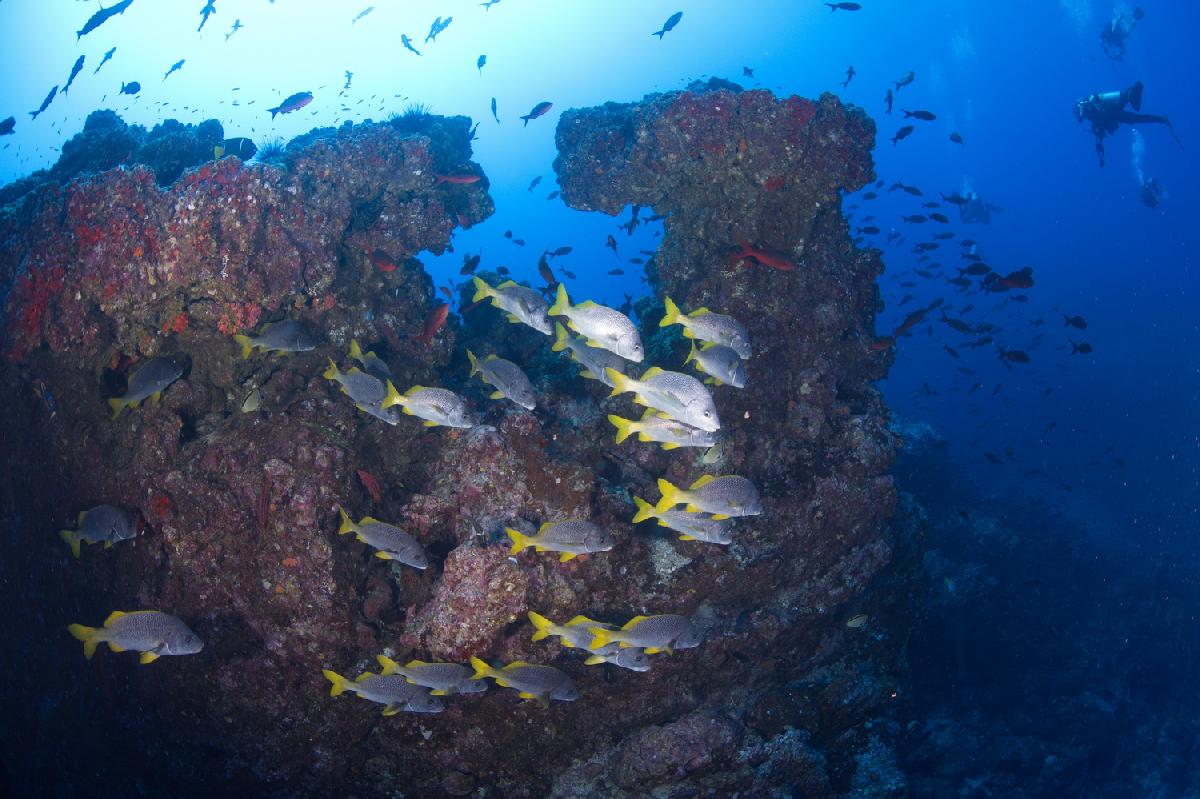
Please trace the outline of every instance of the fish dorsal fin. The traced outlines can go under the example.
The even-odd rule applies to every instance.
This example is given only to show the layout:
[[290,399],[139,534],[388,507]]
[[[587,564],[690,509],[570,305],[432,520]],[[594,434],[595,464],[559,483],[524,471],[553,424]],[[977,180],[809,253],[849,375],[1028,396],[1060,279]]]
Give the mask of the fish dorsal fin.
[[489,362],[494,361],[498,359],[498,356],[494,354],[491,354],[484,359],[484,362]]
[[362,370],[358,366],[353,367],[343,374],[363,374]]
[[638,615],[628,621],[622,628],[624,630],[629,630],[651,617]]
[[404,392],[404,396],[410,397],[426,389],[426,387],[419,385],[415,385],[410,388]]
[[87,511],[80,511],[78,514],[77,526],[82,526],[87,515]]
[[578,304],[574,307],[581,309],[596,307],[600,307],[593,301],[589,300]]
[[514,661],[506,665],[503,670],[507,671],[508,670],[523,667],[529,666],[530,664],[524,661],[518,660],[519,661]]
[[696,489],[708,484],[716,478],[712,475],[703,475],[694,482],[690,487],[692,489]]
[[586,624],[589,625],[595,625],[600,623],[585,616],[581,615],[578,615],[566,622],[565,627],[572,627]]
[[656,409],[651,408],[647,408],[641,417],[640,421],[645,421],[655,417],[657,413]]
[[364,682],[366,680],[370,677],[375,675],[369,672],[362,672],[359,676],[355,678],[355,682],[358,683]]
[[536,535],[540,535],[546,530],[556,524],[552,522],[543,522],[539,527]]
[[417,660],[411,660],[405,664],[405,668],[415,668],[430,665],[430,664],[423,661]]
[[689,313],[688,316],[695,317],[711,314],[711,310],[706,307],[702,307]]
[[718,345],[713,342],[706,342],[701,345],[700,350],[702,351],[706,351],[711,348]]
[[373,517],[368,516],[364,516],[358,523],[359,526],[363,526],[369,524],[381,524],[380,520]]
[[665,370],[656,366],[652,366],[643,373],[641,380],[644,381],[655,376],[662,374]]
[[104,623],[105,627],[111,626],[115,621],[128,614],[121,611],[113,611],[106,619]]
[[497,290],[501,290],[509,288],[519,286],[515,281],[510,279],[505,281],[501,283],[495,287]]

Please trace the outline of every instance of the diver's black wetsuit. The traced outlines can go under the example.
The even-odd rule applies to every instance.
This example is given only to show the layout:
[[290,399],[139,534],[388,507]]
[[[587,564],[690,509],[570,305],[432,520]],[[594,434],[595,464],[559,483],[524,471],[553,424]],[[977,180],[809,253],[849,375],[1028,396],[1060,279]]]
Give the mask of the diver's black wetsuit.
[[[1116,132],[1121,124],[1157,123],[1166,125],[1175,136],[1174,131],[1168,116],[1136,113],[1140,111],[1143,89],[1143,83],[1139,81],[1133,85],[1119,92],[1109,92],[1102,94],[1094,94],[1077,101],[1074,112],[1078,121],[1089,121],[1096,140],[1095,144],[1101,166],[1105,166],[1105,153],[1103,143],[1105,137]],[[1126,110],[1126,106],[1132,106],[1134,111]]]
[[1132,33],[1135,26],[1145,16],[1143,11],[1140,7],[1134,9],[1131,17],[1126,17],[1123,13],[1119,14],[1110,21],[1101,32],[1100,36],[1101,46],[1105,53],[1114,60],[1121,60],[1126,52],[1126,42]]

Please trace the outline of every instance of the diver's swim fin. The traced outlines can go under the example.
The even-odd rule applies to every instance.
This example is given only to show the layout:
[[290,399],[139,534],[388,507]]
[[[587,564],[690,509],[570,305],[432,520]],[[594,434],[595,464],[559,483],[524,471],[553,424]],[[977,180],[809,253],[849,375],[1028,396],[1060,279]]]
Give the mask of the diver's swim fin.
[[1132,106],[1135,111],[1140,111],[1142,103],[1142,98],[1144,86],[1142,81],[1139,80],[1123,92],[1122,100]]

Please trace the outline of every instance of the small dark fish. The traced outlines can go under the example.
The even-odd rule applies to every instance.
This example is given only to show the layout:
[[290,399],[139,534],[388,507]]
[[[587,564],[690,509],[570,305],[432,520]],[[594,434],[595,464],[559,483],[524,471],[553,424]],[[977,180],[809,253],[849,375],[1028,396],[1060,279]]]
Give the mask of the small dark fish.
[[646,262],[641,258],[630,258],[629,262],[636,265],[642,265]]
[[547,253],[549,257],[562,257],[568,255],[573,251],[573,247],[569,246],[563,246]]
[[559,197],[561,193],[557,190],[554,190],[547,195],[546,200],[553,200]]
[[552,107],[552,103],[548,101],[542,101],[535,105],[528,114],[520,117],[524,122],[526,127],[530,120],[540,117],[548,112]]
[[887,108],[886,113],[891,114],[892,113],[894,101],[894,95],[892,89],[889,88],[886,93],[884,100]]
[[519,246],[525,246],[526,244],[525,240],[520,238],[515,238],[511,240],[513,241],[514,245]]
[[510,274],[510,270],[504,266],[499,266],[496,271],[499,275],[503,276],[507,276]]
[[614,237],[609,233],[606,240],[605,246],[609,248],[614,252],[614,256],[618,256],[617,243]]
[[344,72],[345,76],[345,83],[342,90],[343,93],[349,90],[353,76],[353,72],[347,70]]
[[503,234],[506,239],[510,239],[510,241],[513,237],[513,234],[511,230],[506,230],[504,234]]
[[1003,361],[1016,363],[1025,364],[1030,363],[1030,357],[1026,352],[1019,350],[1005,350],[1001,348],[999,351],[999,356]]
[[942,224],[948,224],[950,220],[946,216],[938,212],[934,212],[929,214],[929,218],[933,220]]
[[861,4],[852,2],[839,2],[835,3],[825,3],[831,10],[831,14],[837,10],[856,11],[862,8]]
[[181,69],[185,62],[185,59],[181,59],[174,63],[167,72],[163,76],[162,80],[165,81],[167,77]]
[[935,209],[940,207],[941,203],[937,201],[928,201],[921,204],[923,208],[930,209]]
[[652,35],[657,36],[662,40],[665,33],[671,31],[681,20],[683,13],[681,10],[671,15],[664,24],[661,30],[652,33]]
[[899,81],[895,81],[894,84],[897,91],[911,84],[915,79],[915,72],[910,70]]
[[489,10],[492,5],[498,4],[502,0],[486,0],[488,1],[480,4],[484,9],[485,11]]
[[102,8],[90,17],[81,30],[77,31],[77,39],[96,29],[113,16],[121,14],[132,4],[133,0],[123,0],[108,8]]
[[1069,316],[1064,314],[1065,326],[1074,327],[1080,329],[1087,329],[1087,321],[1081,316]]
[[460,275],[466,275],[473,274],[480,263],[481,259],[481,255],[479,254],[468,256],[464,256],[464,260],[463,265],[460,270]]
[[910,125],[906,125],[899,129],[891,140],[895,146],[899,141],[908,137],[914,130],[914,126]]
[[359,21],[364,18],[368,15],[374,10],[374,6],[368,6],[360,12],[352,19],[351,24],[355,24]]
[[623,314],[628,316],[632,310],[633,300],[632,296],[626,292],[625,296],[625,300],[619,308],[618,310]]
[[44,112],[49,106],[55,97],[58,91],[58,87],[56,84],[50,91],[38,109],[29,113],[32,118],[36,119],[38,115]]
[[952,239],[956,234],[952,231],[945,231],[945,232],[934,233],[934,238],[940,240],[947,240]]
[[487,57],[485,54],[481,54],[477,60],[477,69],[481,77],[482,67],[485,66],[487,61]]
[[491,100],[491,111],[496,122],[500,124],[497,112],[497,101],[494,96]]
[[747,77],[754,78],[754,70],[748,67],[743,66],[742,71],[743,77]]
[[963,138],[957,131],[950,133],[949,138],[951,142],[966,146]]
[[[421,56],[421,52],[416,49],[411,40],[406,34],[401,34],[401,40],[403,47],[418,56]],[[493,113],[494,111],[494,99],[493,101]]]
[[96,68],[93,73],[94,75],[98,73],[101,67],[111,59],[117,48],[113,47],[105,53],[100,63]]
[[926,222],[928,218],[924,215],[918,214],[913,215],[902,215],[903,222],[919,224]]
[[444,20],[439,16],[432,24],[429,32],[424,42],[428,43],[432,41],[436,42],[436,37],[451,24],[453,17],[448,17]]
[[626,274],[623,269],[613,269],[606,274],[613,276],[618,276]]
[[196,32],[200,32],[207,22],[210,16],[215,13],[215,0],[207,0],[206,4],[201,11],[202,20]]
[[63,94],[66,95],[73,81],[82,69],[85,59],[84,55],[80,55],[74,63],[69,75],[69,77],[62,89]]
[[956,359],[960,357],[959,353],[953,348],[948,345],[943,345],[943,349],[951,356]]
[[990,266],[982,262],[973,262],[971,265],[964,269],[958,269],[958,273],[972,276],[980,276],[989,274],[992,270]]
[[293,112],[306,106],[313,101],[313,93],[305,91],[296,93],[288,97],[277,106],[273,108],[267,109],[271,114],[273,120],[277,114],[285,114]]
[[233,24],[230,30],[225,36],[226,42],[244,26],[240,23],[240,18],[237,18]]
[[541,175],[534,178],[529,185],[527,191],[531,192],[537,185],[539,185],[542,179]]
[[937,117],[932,113],[925,110],[910,111],[902,109],[904,115],[903,119],[914,118],[921,121],[934,121]]
[[15,117],[10,116],[0,122],[0,136],[13,134],[15,127]]
[[137,81],[132,81],[128,83],[122,82],[120,92],[121,94],[136,95],[141,89],[140,83]]
[[1081,354],[1090,354],[1093,352],[1093,348],[1091,344],[1087,342],[1081,342],[1077,343],[1071,340],[1072,349],[1070,355]]
[[546,258],[545,253],[539,258],[538,267],[539,274],[546,284],[552,286],[557,282],[555,278],[552,270]]
[[873,191],[869,191],[863,194],[863,200],[872,200],[877,198],[877,193]]
[[853,65],[849,65],[846,71],[846,75],[845,79],[842,83],[843,88],[847,88],[849,83],[853,78],[856,74],[856,70],[854,69]]
[[[943,201],[956,205],[964,205],[971,201],[966,197],[956,192],[952,192],[949,196],[944,193],[941,194]],[[972,240],[971,242],[972,246],[974,243]],[[965,244],[963,246],[971,246]]]
[[237,156],[243,162],[251,160],[257,152],[257,147],[250,138],[243,137],[236,137],[223,140],[221,144],[214,147],[214,157],[218,159],[228,155]]
[[575,280],[577,276],[572,272],[568,270],[563,269],[561,273],[569,279]]
[[991,452],[984,452],[985,458],[992,463],[998,465],[1002,464],[1004,461],[998,456]]
[[860,234],[875,235],[879,233],[880,229],[874,226],[868,226],[864,227],[859,227],[855,230]]

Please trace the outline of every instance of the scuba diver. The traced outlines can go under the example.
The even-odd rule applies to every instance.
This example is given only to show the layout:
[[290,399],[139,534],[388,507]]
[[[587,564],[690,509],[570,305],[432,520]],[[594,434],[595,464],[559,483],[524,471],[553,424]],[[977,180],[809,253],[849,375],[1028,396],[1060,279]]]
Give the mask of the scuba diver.
[[1105,27],[1100,34],[1101,46],[1107,56],[1114,60],[1121,60],[1126,52],[1126,42],[1133,32],[1136,25],[1144,16],[1144,11],[1138,6],[1132,11],[1131,16],[1126,16],[1124,11],[1120,11]]
[[[1180,143],[1168,116],[1136,113],[1140,111],[1143,91],[1143,83],[1139,81],[1131,86],[1121,91],[1090,95],[1077,101],[1073,112],[1080,123],[1085,121],[1089,122],[1096,140],[1095,145],[1101,166],[1105,165],[1106,161],[1103,141],[1105,137],[1116,132],[1121,124],[1157,123],[1166,125],[1171,132],[1177,143]],[[1133,111],[1126,110],[1126,106],[1132,106]]]
[[1160,182],[1155,177],[1150,177],[1141,184],[1141,200],[1143,204],[1152,209],[1157,207],[1165,196],[1165,191]]

